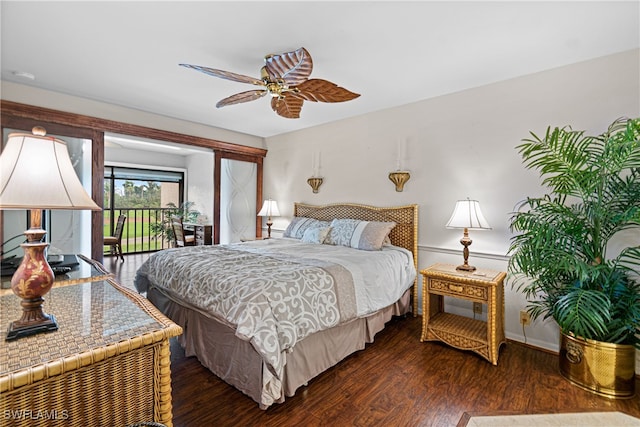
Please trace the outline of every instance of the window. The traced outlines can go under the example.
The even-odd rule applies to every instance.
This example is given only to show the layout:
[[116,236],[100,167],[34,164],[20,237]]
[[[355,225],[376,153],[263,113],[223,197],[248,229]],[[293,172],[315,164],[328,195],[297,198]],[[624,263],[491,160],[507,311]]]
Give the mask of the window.
[[113,166],[105,165],[104,184],[104,235],[113,235],[118,216],[122,214],[128,216],[122,239],[122,248],[124,253],[131,253],[151,251],[161,249],[167,246],[167,242],[155,232],[154,224],[164,222],[166,208],[180,206],[183,201],[184,189],[184,173],[176,171],[158,170]]

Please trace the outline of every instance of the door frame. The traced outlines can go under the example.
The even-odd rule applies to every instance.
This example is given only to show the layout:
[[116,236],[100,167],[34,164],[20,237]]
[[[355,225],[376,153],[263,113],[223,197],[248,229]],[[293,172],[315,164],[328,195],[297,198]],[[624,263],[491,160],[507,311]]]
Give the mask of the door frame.
[[263,198],[263,157],[254,155],[231,153],[221,150],[214,150],[214,175],[213,179],[214,193],[214,217],[213,244],[220,244],[221,194],[221,165],[222,159],[235,160],[256,163],[257,167],[256,180],[256,238],[260,239],[262,236],[262,218],[257,216],[262,204]]
[[[43,126],[51,134],[67,135],[92,140],[92,189],[93,199],[99,206],[103,206],[104,144],[104,134],[108,132],[213,149],[215,160],[222,156],[240,156],[230,158],[258,162],[257,179],[257,207],[262,206],[262,162],[267,153],[266,149],[253,147],[152,128],[128,123],[120,122],[4,100],[0,100],[0,116],[2,131],[6,128],[28,130],[37,125]],[[92,211],[91,258],[100,262],[103,258],[103,211]],[[214,225],[215,230],[219,230],[219,200],[215,202],[216,194],[219,199],[219,177],[215,178],[216,171],[220,168],[214,165],[214,212],[218,208],[218,223]],[[4,238],[2,229],[3,221],[2,211],[0,209],[0,242]],[[261,233],[262,227],[258,225],[262,218],[257,218],[257,233]],[[215,152],[221,153],[215,156]]]

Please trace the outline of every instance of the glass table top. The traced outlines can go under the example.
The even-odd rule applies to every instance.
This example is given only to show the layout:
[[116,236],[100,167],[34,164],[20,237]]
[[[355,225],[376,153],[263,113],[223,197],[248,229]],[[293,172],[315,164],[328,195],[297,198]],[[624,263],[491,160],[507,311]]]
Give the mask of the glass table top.
[[[164,327],[131,299],[106,280],[99,280],[65,286],[54,286],[51,291],[44,296],[45,300],[43,306],[45,313],[54,315],[59,327],[57,331],[42,333],[9,341],[0,338],[0,375],[25,368],[89,351],[148,333],[160,330]],[[4,333],[8,328],[10,323],[21,316],[20,299],[11,292],[0,296],[0,326]]]

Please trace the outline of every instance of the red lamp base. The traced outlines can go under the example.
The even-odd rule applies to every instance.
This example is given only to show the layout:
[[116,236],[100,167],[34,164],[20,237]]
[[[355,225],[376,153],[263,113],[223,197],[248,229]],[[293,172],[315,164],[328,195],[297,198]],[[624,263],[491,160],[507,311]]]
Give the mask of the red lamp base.
[[54,282],[54,275],[46,259],[45,250],[49,244],[38,242],[29,242],[21,245],[25,253],[22,261],[12,278],[11,285],[14,294],[21,299],[22,313],[21,317],[10,324],[7,335],[6,340],[11,340],[38,333],[54,331],[59,329],[54,315],[44,313],[42,306],[44,300],[43,296],[50,290]]

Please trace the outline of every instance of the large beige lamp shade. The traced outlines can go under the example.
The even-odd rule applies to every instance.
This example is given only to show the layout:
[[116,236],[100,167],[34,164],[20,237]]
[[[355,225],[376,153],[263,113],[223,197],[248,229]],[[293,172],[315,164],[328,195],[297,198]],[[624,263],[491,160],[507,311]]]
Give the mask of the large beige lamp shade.
[[447,228],[463,229],[463,238],[459,241],[464,247],[463,251],[464,263],[455,268],[458,270],[465,271],[475,271],[477,268],[468,264],[469,251],[468,247],[473,242],[469,237],[468,230],[485,230],[491,228],[481,212],[479,201],[467,199],[465,200],[457,200],[454,210],[449,220],[446,225]]
[[44,136],[18,133],[11,133],[0,157],[0,208],[5,209],[87,209],[96,210],[100,209],[86,192],[78,178],[69,157],[66,143],[56,138]]
[[101,210],[85,191],[77,176],[70,159],[65,142],[47,135],[43,128],[35,127],[32,134],[14,133],[9,134],[7,142],[0,155],[0,209],[30,209],[30,229],[24,232],[28,241],[21,245],[25,254],[19,267],[12,277],[11,284],[13,292],[22,299],[23,314],[21,318],[11,323],[6,339],[13,339],[36,333],[57,330],[57,324],[54,315],[45,314],[42,308],[43,297],[53,285],[54,275],[46,259],[45,250],[49,245],[42,241],[47,232],[42,229],[42,209],[78,209]]

